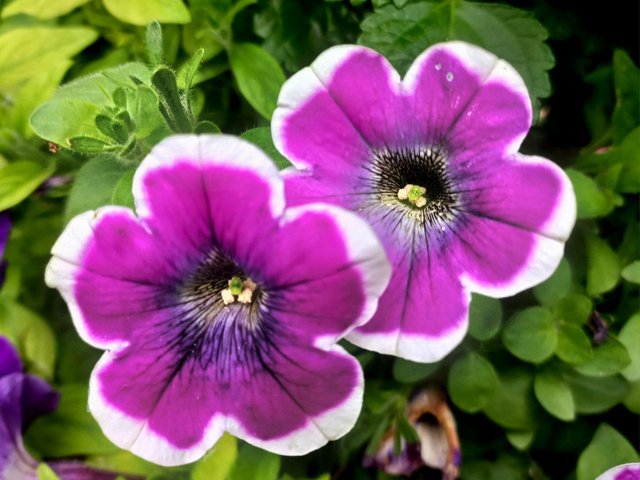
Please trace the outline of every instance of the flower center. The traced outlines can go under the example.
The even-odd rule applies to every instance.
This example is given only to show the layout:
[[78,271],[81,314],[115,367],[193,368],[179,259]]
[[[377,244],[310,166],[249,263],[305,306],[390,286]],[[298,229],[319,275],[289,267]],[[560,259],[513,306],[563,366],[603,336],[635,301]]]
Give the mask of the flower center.
[[238,276],[233,276],[228,282],[228,288],[224,289],[220,292],[223,301],[225,305],[233,303],[237,300],[239,303],[249,304],[252,302],[253,292],[256,290],[257,286],[248,276],[244,281]]
[[376,203],[386,209],[415,220],[420,227],[431,226],[436,224],[440,227],[453,221],[460,206],[460,196],[456,191],[447,167],[447,159],[442,147],[418,147],[414,148],[386,149],[374,150],[369,179]]

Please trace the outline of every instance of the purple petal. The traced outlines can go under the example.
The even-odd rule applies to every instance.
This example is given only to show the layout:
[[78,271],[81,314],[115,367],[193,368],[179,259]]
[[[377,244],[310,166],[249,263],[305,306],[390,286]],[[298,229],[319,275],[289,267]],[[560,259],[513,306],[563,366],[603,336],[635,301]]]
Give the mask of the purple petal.
[[640,479],[640,463],[629,463],[614,467],[610,469],[598,476],[596,480],[636,480]]
[[290,329],[299,333],[301,343],[314,343],[317,337],[324,337],[332,344],[349,330],[371,318],[377,307],[377,301],[386,287],[390,272],[390,266],[380,245],[368,224],[357,216],[337,208],[316,204],[287,210],[281,229],[276,234],[262,243],[263,248],[270,250],[262,253],[264,259],[271,255],[280,261],[266,263],[261,270],[264,279],[275,298],[268,303],[274,315]]
[[490,151],[499,153],[517,151],[531,124],[531,109],[527,89],[518,73],[509,65],[484,49],[462,42],[449,42],[433,46],[425,51],[411,66],[404,80],[407,93],[408,108],[414,113],[411,117],[416,142],[424,144],[444,142],[453,156],[463,159],[472,158],[477,152]]
[[16,348],[11,344],[7,338],[0,336],[0,378],[6,375],[22,371],[22,365]]
[[0,214],[0,260],[4,253],[9,236],[11,228],[11,223],[8,211],[2,211]]
[[346,338],[351,342],[366,349],[397,356],[419,362],[435,362],[443,357],[459,344],[466,333],[468,320],[468,307],[471,297],[456,277],[454,269],[448,264],[446,255],[439,256],[426,250],[419,251],[403,250],[397,246],[386,244],[393,263],[393,275],[388,288],[380,299],[378,310],[369,322],[350,333]]

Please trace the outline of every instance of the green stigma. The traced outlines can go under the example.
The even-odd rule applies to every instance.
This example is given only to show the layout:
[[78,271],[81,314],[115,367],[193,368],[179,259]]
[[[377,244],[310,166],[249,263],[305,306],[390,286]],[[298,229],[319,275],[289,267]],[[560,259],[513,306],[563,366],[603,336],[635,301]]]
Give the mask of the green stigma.
[[243,289],[243,282],[239,277],[235,276],[228,281],[229,289],[232,295],[236,295],[236,296],[241,294]]

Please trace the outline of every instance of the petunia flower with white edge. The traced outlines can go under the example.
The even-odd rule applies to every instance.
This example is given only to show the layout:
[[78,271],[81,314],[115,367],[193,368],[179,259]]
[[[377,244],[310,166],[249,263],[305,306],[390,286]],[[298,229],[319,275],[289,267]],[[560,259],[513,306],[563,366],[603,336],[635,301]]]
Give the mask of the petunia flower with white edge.
[[295,166],[284,172],[287,204],[323,201],[349,208],[364,217],[378,234],[393,265],[393,276],[372,321],[348,334],[348,340],[363,348],[420,362],[434,362],[448,354],[466,334],[471,291],[494,297],[510,296],[548,279],[562,258],[565,243],[575,223],[575,197],[569,179],[557,165],[544,158],[522,155],[518,150],[531,125],[531,105],[525,84],[513,67],[483,49],[460,41],[431,46],[415,60],[403,80],[385,58],[367,47],[347,45],[333,47],[321,54],[311,65],[292,76],[282,88],[272,122],[272,132],[276,146]]
[[640,480],[640,463],[629,463],[614,467],[606,471],[597,477],[596,480]]
[[321,203],[285,209],[283,182],[272,162],[259,149],[240,139],[225,135],[177,135],[164,140],[143,160],[134,177],[133,188],[137,216],[131,209],[111,206],[74,217],[56,243],[46,273],[47,284],[58,289],[66,301],[79,334],[88,343],[105,351],[90,379],[89,408],[109,440],[148,460],[166,466],[192,462],[203,456],[226,431],[257,446],[282,455],[303,455],[350,431],[361,409],[364,376],[358,362],[335,343],[351,330],[369,320],[390,277],[390,266],[380,242],[364,220],[345,210]]

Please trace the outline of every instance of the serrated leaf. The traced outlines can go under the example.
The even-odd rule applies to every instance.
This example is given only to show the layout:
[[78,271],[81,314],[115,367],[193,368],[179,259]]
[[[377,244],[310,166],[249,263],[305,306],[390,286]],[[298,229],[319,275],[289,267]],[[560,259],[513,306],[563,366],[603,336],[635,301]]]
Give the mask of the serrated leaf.
[[553,367],[545,367],[536,372],[534,383],[534,390],[536,397],[542,406],[552,415],[564,421],[571,421],[575,419],[575,406],[572,393],[569,387],[565,382],[561,374],[554,370]]
[[457,360],[450,369],[448,377],[448,392],[453,402],[461,409],[467,412],[473,413],[479,411],[486,405],[498,384],[498,377],[491,363],[482,356],[476,353],[472,352]]
[[99,38],[97,32],[92,29],[83,27],[33,27],[31,28],[16,28],[0,35],[0,86],[0,90],[9,89],[24,82],[41,73],[43,68],[47,65],[55,65],[75,55]]
[[541,304],[549,307],[553,306],[568,294],[571,288],[572,282],[572,274],[570,265],[565,258],[563,258],[554,273],[545,281],[535,287],[533,291],[536,298]]
[[178,24],[185,24],[191,22],[191,16],[188,9],[181,0],[155,0],[152,2],[145,2],[125,0],[101,0],[108,12],[120,21],[140,26],[145,26],[155,20],[161,23]]
[[76,8],[89,2],[91,0],[57,0],[52,2],[51,0],[15,0],[1,9],[1,18],[7,18],[13,15],[23,14],[31,16],[42,20],[46,20],[58,17],[67,14]]
[[469,311],[469,328],[468,332],[472,337],[482,341],[488,340],[494,336],[499,331],[502,321],[503,314],[501,300],[473,293]]
[[604,240],[594,235],[587,238],[587,292],[592,296],[599,295],[607,292],[614,288],[620,280],[621,268],[620,260],[616,253]]
[[229,54],[229,58],[231,69],[240,91],[243,96],[255,110],[265,118],[270,119],[275,109],[280,89],[285,80],[285,76],[278,62],[267,52],[255,44],[247,43],[234,44]]
[[261,149],[271,158],[278,169],[281,170],[291,166],[291,164],[276,148],[273,142],[270,128],[266,127],[260,127],[245,131],[240,137],[258,146]]
[[534,363],[540,363],[549,358],[555,350],[557,345],[557,332],[551,312],[543,307],[532,307],[523,310],[514,315],[506,325],[503,334],[503,343],[512,354],[523,360]]
[[0,211],[13,207],[25,199],[45,180],[53,173],[55,167],[53,162],[49,162],[44,165],[30,161],[19,161],[6,164],[0,168]]
[[630,358],[630,363],[620,372],[627,380],[632,381],[640,380],[640,313],[636,313],[628,320],[620,332],[618,338],[621,344],[625,346]]
[[631,443],[621,434],[608,424],[602,422],[596,431],[590,443],[580,456],[578,460],[577,469],[577,480],[592,480],[596,478],[607,470],[619,465],[638,461],[638,455]]
[[455,2],[423,2],[407,3],[401,10],[392,5],[385,5],[361,23],[362,34],[357,42],[370,47],[384,54],[402,74],[422,51],[435,43],[452,40],[463,40],[485,48],[513,65],[523,78],[533,100],[546,97],[551,93],[549,78],[547,72],[554,64],[554,57],[545,42],[548,35],[543,26],[529,13],[506,5],[476,3],[463,1]]

